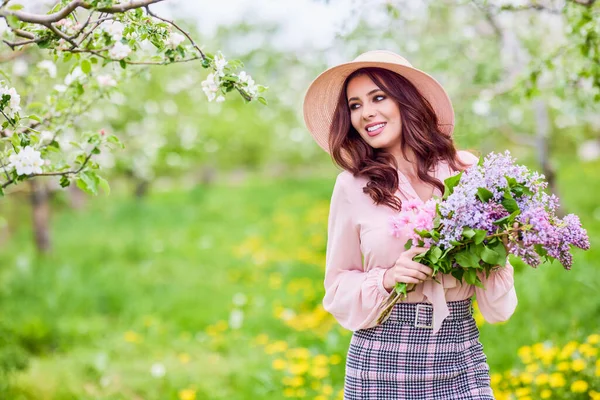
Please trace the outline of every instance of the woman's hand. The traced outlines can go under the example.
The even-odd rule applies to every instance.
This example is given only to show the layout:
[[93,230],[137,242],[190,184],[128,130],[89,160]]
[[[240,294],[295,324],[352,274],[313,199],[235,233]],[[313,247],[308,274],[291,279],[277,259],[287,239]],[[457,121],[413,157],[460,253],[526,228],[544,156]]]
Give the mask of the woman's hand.
[[396,261],[395,265],[387,270],[384,275],[383,284],[387,291],[391,291],[397,282],[418,284],[431,278],[433,271],[430,267],[412,260],[412,258],[419,254],[426,252],[429,248],[417,247],[412,248],[403,252]]

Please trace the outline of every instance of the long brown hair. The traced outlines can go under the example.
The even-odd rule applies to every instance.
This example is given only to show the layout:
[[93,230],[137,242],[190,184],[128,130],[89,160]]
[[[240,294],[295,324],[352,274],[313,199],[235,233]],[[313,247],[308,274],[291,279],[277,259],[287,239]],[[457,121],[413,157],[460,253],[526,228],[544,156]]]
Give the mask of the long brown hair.
[[420,180],[437,187],[443,192],[445,187],[442,182],[426,173],[440,161],[445,160],[454,171],[463,170],[468,166],[459,161],[452,137],[439,130],[437,116],[430,104],[407,79],[391,71],[380,68],[370,67],[360,69],[351,74],[344,83],[333,117],[329,139],[329,148],[334,162],[355,176],[362,175],[370,180],[363,189],[377,204],[387,205],[396,210],[400,210],[402,201],[394,195],[399,185],[396,160],[394,156],[382,149],[375,149],[365,142],[351,123],[350,112],[347,102],[347,86],[352,78],[362,75],[367,76],[399,106],[402,126],[401,139],[401,147],[404,155],[409,148],[413,152],[417,161],[417,174]]

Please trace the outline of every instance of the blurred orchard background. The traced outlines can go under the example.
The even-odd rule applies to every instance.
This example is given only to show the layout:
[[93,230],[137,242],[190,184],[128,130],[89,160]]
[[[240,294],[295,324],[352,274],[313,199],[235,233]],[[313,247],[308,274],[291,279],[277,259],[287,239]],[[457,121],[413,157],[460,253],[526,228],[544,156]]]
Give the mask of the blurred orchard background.
[[[322,70],[372,49],[391,49],[439,80],[451,95],[456,113],[455,139],[459,147],[481,154],[509,149],[520,162],[543,172],[561,199],[564,212],[578,213],[591,238],[591,251],[576,251],[573,269],[565,272],[557,263],[533,270],[514,259],[519,307],[509,322],[490,326],[476,313],[497,399],[600,399],[600,251],[595,246],[600,233],[600,3],[593,0],[501,1],[317,0],[162,1],[149,9],[188,32],[198,48],[171,25],[149,17],[144,7],[123,14],[95,12],[97,19],[113,17],[85,42],[70,41],[90,13],[81,9],[61,23],[23,24],[20,13],[57,12],[72,1],[3,1],[0,7],[3,127],[0,142],[1,185],[0,210],[0,399],[342,399],[345,354],[351,337],[321,307],[328,206],[337,171],[328,156],[312,140],[302,121],[302,98],[308,85]],[[28,153],[32,175],[19,175],[15,169]],[[235,75],[222,65],[231,58],[243,61]],[[97,8],[118,6],[118,1],[96,0],[86,3]],[[261,104],[254,81],[268,87]],[[222,57],[200,59],[198,50]],[[143,59],[168,65],[134,64]]]

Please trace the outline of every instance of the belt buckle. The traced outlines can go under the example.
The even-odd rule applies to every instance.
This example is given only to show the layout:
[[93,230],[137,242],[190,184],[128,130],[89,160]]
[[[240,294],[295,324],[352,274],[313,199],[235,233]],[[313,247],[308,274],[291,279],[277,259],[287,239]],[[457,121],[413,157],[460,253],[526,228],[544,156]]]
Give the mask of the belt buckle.
[[[419,328],[433,329],[433,306],[428,304],[417,304],[416,306],[415,317],[414,327]],[[431,323],[429,324],[424,324],[419,322],[419,313],[422,309],[430,309],[432,310],[431,319]]]

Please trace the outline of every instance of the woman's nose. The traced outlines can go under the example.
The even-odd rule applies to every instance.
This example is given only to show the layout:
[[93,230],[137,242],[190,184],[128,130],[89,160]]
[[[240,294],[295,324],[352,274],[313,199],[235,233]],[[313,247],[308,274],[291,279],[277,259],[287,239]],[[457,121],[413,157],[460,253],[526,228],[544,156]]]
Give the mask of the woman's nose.
[[363,105],[362,114],[363,118],[366,120],[370,119],[376,115],[376,111],[374,106],[370,105]]

